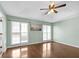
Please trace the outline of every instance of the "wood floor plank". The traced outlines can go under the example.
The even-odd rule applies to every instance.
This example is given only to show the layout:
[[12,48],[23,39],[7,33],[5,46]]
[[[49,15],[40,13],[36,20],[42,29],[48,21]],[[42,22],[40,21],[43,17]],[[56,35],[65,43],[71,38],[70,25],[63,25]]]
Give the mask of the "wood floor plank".
[[77,48],[69,46],[55,42],[48,42],[46,43],[35,44],[31,45],[25,46],[15,48],[11,48],[7,49],[7,50],[2,57],[5,58],[79,58],[79,48]]

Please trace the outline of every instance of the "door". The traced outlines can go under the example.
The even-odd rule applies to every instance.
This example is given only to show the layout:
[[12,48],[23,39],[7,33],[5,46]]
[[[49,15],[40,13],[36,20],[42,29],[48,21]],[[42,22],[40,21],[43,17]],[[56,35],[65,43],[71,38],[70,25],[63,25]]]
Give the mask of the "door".
[[11,31],[11,45],[21,44],[20,43],[20,22],[11,22],[12,25],[11,28],[12,26]]
[[24,43],[22,44],[27,43],[28,43],[28,23],[21,23],[21,44]]
[[49,25],[43,25],[43,41],[50,41],[51,39],[51,26]]
[[18,22],[13,22],[15,21],[11,22],[12,26],[11,33],[12,38],[11,36],[11,45],[16,45],[14,46],[19,45],[20,47],[20,44],[24,44],[28,43],[28,23]]

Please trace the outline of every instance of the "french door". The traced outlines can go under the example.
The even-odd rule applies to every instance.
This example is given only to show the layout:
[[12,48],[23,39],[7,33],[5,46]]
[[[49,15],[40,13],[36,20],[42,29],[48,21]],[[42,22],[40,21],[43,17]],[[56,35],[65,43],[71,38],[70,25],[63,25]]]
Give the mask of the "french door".
[[51,39],[51,26],[49,25],[43,25],[43,41],[50,41]]
[[16,22],[12,21],[11,24],[12,24],[11,28],[12,26],[11,31],[11,45],[16,45],[21,44],[28,43],[28,23]]
[[28,42],[28,23],[21,23],[21,33],[20,31],[21,35],[21,43],[25,43]]

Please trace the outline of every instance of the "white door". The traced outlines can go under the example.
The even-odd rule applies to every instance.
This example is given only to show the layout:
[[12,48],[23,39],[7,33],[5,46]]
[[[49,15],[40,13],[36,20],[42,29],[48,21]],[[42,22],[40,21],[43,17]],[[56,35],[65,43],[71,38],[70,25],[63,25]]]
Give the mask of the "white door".
[[43,25],[43,41],[50,41],[51,39],[51,26],[49,25]]
[[12,25],[11,28],[12,26],[11,31],[11,45],[20,44],[20,22],[11,22]]
[[21,43],[27,43],[28,41],[28,23],[21,23]]
[[18,45],[26,43],[28,43],[28,23],[16,22],[11,22],[12,26],[11,33],[11,39],[12,37],[11,41],[11,45]]

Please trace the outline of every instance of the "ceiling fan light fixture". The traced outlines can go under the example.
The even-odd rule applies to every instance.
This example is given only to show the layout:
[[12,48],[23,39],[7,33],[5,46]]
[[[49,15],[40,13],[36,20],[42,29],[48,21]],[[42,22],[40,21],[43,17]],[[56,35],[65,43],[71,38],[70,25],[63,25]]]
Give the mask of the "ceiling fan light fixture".
[[56,4],[55,1],[51,2],[51,4],[49,4],[48,8],[44,8],[40,10],[49,10],[44,14],[46,15],[47,14],[54,13],[58,13],[57,8],[64,7],[67,5],[65,4],[63,4],[56,6]]
[[53,8],[52,10],[51,8],[50,12],[54,12]]
[[55,12],[54,11],[52,8],[48,13],[48,15]]
[[51,12],[50,11],[46,14],[49,15]]

